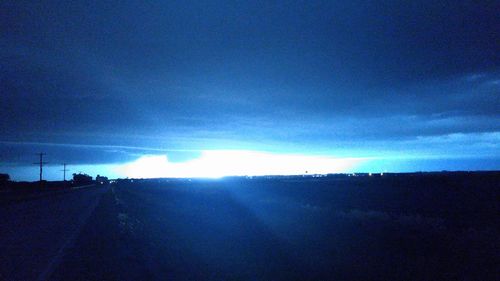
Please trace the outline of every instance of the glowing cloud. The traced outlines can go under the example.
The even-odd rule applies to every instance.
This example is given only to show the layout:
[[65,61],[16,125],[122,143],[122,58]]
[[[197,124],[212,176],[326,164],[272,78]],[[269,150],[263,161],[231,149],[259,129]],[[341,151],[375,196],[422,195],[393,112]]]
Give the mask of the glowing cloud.
[[144,156],[133,162],[116,167],[118,173],[123,174],[131,178],[188,177],[198,177],[217,178],[225,176],[284,175],[319,174],[349,172],[367,159],[362,158],[341,158],[297,155],[285,155],[251,151],[219,150],[212,150],[210,151],[203,151],[201,157],[193,160],[180,163],[173,163],[168,161],[168,157],[164,155],[150,155]]

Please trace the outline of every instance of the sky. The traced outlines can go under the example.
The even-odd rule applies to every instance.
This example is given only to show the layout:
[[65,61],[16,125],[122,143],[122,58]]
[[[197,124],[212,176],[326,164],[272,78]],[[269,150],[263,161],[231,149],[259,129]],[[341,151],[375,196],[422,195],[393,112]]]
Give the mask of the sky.
[[[147,160],[164,167],[168,176],[177,169],[168,165],[199,162],[218,151],[232,161],[242,153],[264,161],[297,157],[299,163],[321,163],[326,160],[344,164],[330,170],[336,172],[375,171],[500,170],[500,1],[143,1],[37,1],[5,0],[0,2],[0,172],[8,172],[16,180],[37,180],[36,153],[46,152],[48,180],[61,178],[62,162],[72,166],[72,171],[118,176],[141,175],[129,169]],[[293,169],[307,170],[302,164]]]

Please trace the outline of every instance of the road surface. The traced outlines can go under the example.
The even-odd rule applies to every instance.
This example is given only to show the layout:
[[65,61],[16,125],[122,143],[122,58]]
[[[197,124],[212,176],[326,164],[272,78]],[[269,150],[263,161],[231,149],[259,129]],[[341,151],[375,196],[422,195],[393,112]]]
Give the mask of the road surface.
[[68,250],[72,247],[80,232],[97,205],[105,189],[93,187],[54,194],[48,194],[42,197],[0,205],[0,280],[47,280],[63,259]]

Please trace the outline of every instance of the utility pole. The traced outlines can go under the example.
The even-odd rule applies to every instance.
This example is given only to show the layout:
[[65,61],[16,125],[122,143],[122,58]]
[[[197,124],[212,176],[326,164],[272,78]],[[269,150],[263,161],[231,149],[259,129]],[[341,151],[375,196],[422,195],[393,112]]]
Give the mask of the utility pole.
[[63,165],[63,168],[64,166],[63,170],[60,171],[63,171],[63,179],[65,183],[66,180],[66,172],[70,170],[66,169],[67,164],[65,162]]
[[44,157],[45,153],[39,153],[36,155],[39,155],[39,161],[38,163],[34,163],[34,164],[38,164],[39,166],[39,180],[41,184],[43,177],[43,175],[42,177],[43,173],[43,164],[47,164],[48,163],[43,161],[43,155]]

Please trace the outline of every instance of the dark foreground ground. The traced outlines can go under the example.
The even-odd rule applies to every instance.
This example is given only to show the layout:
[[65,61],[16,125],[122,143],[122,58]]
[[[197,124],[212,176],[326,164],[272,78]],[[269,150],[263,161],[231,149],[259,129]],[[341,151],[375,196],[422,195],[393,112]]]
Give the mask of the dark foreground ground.
[[6,280],[498,280],[500,273],[499,172],[478,174],[386,175],[382,177],[238,179],[206,181],[147,181],[123,182],[107,187],[88,188],[53,197],[1,206],[0,219],[0,277]]

